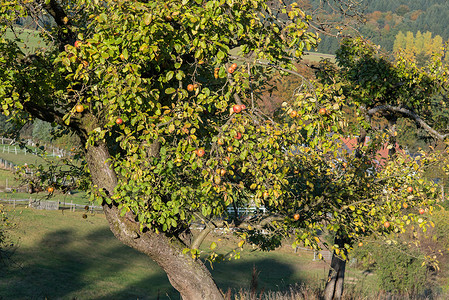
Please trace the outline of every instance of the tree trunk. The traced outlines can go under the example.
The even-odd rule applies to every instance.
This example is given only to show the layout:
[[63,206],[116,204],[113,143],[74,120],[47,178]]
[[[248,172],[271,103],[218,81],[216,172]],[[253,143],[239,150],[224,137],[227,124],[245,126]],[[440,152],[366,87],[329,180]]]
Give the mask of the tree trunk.
[[[345,273],[346,261],[334,251],[333,254],[330,268],[329,272],[328,277],[324,291],[324,300],[341,299],[343,293],[344,285],[344,277]],[[348,254],[344,246],[344,239],[336,237],[335,240],[335,244],[338,245],[340,250],[344,252],[345,256]]]
[[[182,254],[182,250],[184,246],[180,241],[173,238],[146,228],[143,232],[140,229],[140,224],[135,220],[135,216],[129,213],[122,217],[116,205],[103,204],[103,208],[111,230],[118,239],[125,244],[147,255],[157,263],[166,273],[170,282],[175,289],[179,291],[183,300],[199,300],[203,299],[207,300],[224,299],[222,294],[219,290],[210,273],[204,265],[201,260],[194,259],[188,254]],[[117,177],[115,173],[107,162],[110,156],[105,143],[92,146],[88,146],[86,157],[94,186],[111,195],[117,183]]]
[[397,117],[394,115],[390,115],[385,118],[388,120],[388,127],[390,135],[389,137],[388,144],[392,147],[388,149],[388,159],[390,159],[396,152],[396,134],[395,136],[396,131],[396,127]]

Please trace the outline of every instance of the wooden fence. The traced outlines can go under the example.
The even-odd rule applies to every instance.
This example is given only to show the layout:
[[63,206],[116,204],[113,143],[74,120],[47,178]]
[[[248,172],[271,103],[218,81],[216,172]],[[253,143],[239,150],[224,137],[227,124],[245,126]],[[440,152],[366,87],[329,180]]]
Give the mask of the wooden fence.
[[0,168],[6,170],[11,170],[11,171],[15,170],[16,165],[13,163],[8,161],[1,158],[0,159]]
[[[0,202],[9,204],[15,206],[13,207],[20,206],[27,206],[35,209],[50,210],[68,210],[72,211],[83,210],[85,211],[86,204],[77,204],[72,202],[51,201],[29,198],[31,199],[0,199]],[[89,211],[93,212],[94,211],[101,211],[103,210],[101,206],[87,205]]]
[[[24,153],[25,155],[30,154],[29,149],[20,148],[19,146],[15,145],[17,142],[15,139],[0,137],[0,146],[1,144],[0,151],[2,153],[16,153],[14,154]],[[58,157],[64,157],[70,155],[70,153],[63,149],[44,143],[39,145],[39,147],[47,152],[47,156]],[[37,147],[36,143],[30,139],[20,141],[30,147]],[[35,152],[31,154],[36,154]]]

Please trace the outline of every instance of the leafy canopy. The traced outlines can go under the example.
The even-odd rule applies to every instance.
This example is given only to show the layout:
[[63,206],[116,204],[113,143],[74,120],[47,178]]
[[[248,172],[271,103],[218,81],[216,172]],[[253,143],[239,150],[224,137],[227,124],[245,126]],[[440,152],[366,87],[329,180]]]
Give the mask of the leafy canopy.
[[[402,157],[388,162],[379,170],[372,168],[376,151],[385,139],[381,136],[373,140],[380,141],[362,148],[364,154],[357,158],[342,145],[346,124],[341,112],[345,98],[345,86],[335,80],[315,85],[303,84],[291,100],[285,103],[274,121],[256,106],[260,90],[276,70],[291,72],[305,50],[317,45],[318,37],[309,30],[309,17],[295,4],[274,10],[263,0],[230,1],[79,1],[60,2],[67,13],[55,14],[55,26],[45,27],[41,33],[48,45],[29,56],[19,47],[17,41],[0,39],[0,96],[3,112],[21,120],[34,117],[60,124],[84,138],[86,148],[99,143],[106,143],[113,168],[120,180],[111,196],[94,186],[94,195],[99,202],[117,204],[123,215],[130,213],[140,222],[141,229],[148,228],[175,234],[194,220],[225,214],[228,205],[253,203],[269,208],[271,218],[265,223],[276,235],[295,232],[298,243],[319,248],[319,230],[342,231],[352,239],[374,232],[402,231],[407,224],[416,220],[416,211],[403,211],[402,202],[406,197],[411,209],[430,204],[436,193],[434,185],[421,178],[421,171],[435,159],[423,157],[424,164]],[[29,10],[18,1],[1,1],[1,34],[21,16],[38,21],[43,11]],[[263,227],[249,227],[241,235],[264,247],[265,239],[254,240]],[[36,8],[56,2],[29,1]],[[406,196],[406,187],[412,184],[416,193]],[[392,223],[388,229],[382,225],[387,221]],[[291,217],[296,213],[300,215],[298,220]]]

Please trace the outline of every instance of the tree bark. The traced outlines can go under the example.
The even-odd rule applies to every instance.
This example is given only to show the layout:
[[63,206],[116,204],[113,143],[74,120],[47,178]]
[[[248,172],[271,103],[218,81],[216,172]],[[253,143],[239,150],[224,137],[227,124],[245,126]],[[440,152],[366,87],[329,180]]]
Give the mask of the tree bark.
[[[103,209],[112,232],[123,243],[147,255],[155,261],[166,273],[170,282],[174,288],[180,292],[182,299],[187,300],[198,300],[202,299],[213,300],[224,299],[222,294],[219,290],[210,273],[204,265],[201,260],[195,259],[188,254],[181,254],[184,247],[180,241],[168,236],[163,233],[157,233],[150,229],[146,228],[140,232],[140,224],[135,220],[135,216],[131,213],[126,214],[122,217],[116,205],[112,204],[109,205],[105,203]],[[86,156],[94,187],[102,190],[111,196],[118,181],[115,173],[107,162],[110,157],[109,153],[105,144],[101,143],[93,146],[88,146]]]
[[[325,300],[341,299],[343,293],[344,285],[344,279],[346,263],[346,260],[341,258],[341,256],[337,255],[334,250],[333,254],[330,268],[323,296]],[[347,252],[344,246],[345,240],[339,237],[335,237],[335,244],[339,246],[340,251],[343,251],[346,257]]]
[[396,131],[396,127],[397,117],[394,115],[389,115],[385,118],[388,120],[388,126],[390,136],[389,137],[388,144],[392,147],[388,149],[388,159],[390,159],[396,152],[396,137],[395,133]]

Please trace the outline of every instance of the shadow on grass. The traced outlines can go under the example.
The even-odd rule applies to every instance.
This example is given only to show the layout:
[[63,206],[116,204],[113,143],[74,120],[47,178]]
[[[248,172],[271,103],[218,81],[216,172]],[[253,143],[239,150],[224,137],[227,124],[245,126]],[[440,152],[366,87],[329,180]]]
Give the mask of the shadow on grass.
[[[17,264],[10,264],[6,267],[0,269],[0,299],[161,299],[179,299],[179,295],[170,285],[166,276],[158,266],[144,255],[118,242],[107,228],[80,234],[73,229],[68,229],[52,231],[44,235],[34,248],[21,249],[14,259]],[[293,267],[268,256],[260,255],[256,258],[247,258],[216,264],[211,271],[219,287],[225,292],[230,288],[234,293],[241,289],[250,289],[254,266],[258,272],[257,291],[287,291],[289,284],[302,283],[295,272]]]
[[56,231],[46,234],[35,248],[25,249],[19,249],[18,254],[13,257],[13,261],[0,271],[0,299],[154,299],[166,297],[170,299],[178,299],[178,293],[171,287],[165,274],[159,270],[158,266],[143,255],[126,246],[120,244],[107,229],[98,230],[83,237],[81,243],[73,229]]

